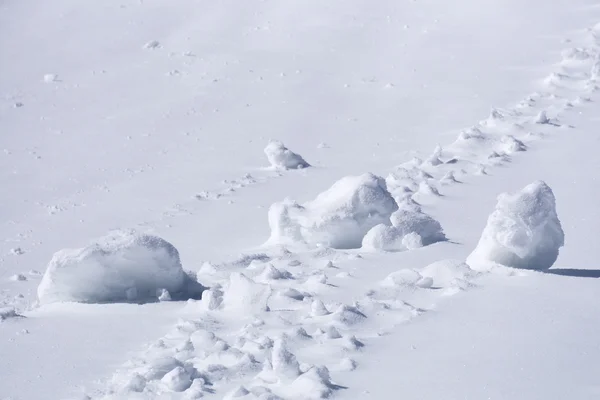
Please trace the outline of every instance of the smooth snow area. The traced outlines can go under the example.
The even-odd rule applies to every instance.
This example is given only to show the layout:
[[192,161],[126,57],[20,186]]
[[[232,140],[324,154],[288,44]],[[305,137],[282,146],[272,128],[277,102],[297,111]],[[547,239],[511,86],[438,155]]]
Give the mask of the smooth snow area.
[[[597,248],[599,156],[600,8],[593,0],[321,1],[110,0],[82,5],[78,0],[7,0],[0,5],[0,367],[0,399],[266,399],[304,400],[325,398],[422,399],[596,399],[600,394],[597,382],[600,350],[594,335],[600,328]],[[476,271],[464,262],[485,237],[486,223],[501,193],[514,193],[541,179],[552,189],[565,242],[548,273],[503,267]],[[166,240],[177,249],[177,258],[163,246],[85,247],[108,232],[129,229]],[[557,233],[549,246],[521,246],[522,241],[504,240],[526,258],[552,265],[562,238]],[[179,300],[177,288],[183,270],[207,288],[199,299]],[[508,237],[525,232],[538,244],[547,236],[536,220],[513,224],[502,231]],[[149,301],[153,304],[79,304],[60,301]],[[44,281],[45,268],[57,250],[82,249],[59,257]],[[38,304],[38,287],[44,295],[53,276],[52,304]],[[543,215],[558,232],[551,206]],[[518,204],[508,219],[538,214],[519,212]]]

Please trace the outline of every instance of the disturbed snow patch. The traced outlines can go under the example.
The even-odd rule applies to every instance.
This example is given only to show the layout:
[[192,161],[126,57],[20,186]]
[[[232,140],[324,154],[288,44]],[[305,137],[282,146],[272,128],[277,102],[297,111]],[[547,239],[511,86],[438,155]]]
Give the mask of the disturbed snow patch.
[[265,147],[264,151],[273,169],[300,169],[310,167],[310,165],[300,155],[295,153],[290,150],[280,141],[272,141]]
[[399,208],[388,191],[383,178],[368,173],[358,176],[348,176],[336,182],[331,188],[320,194],[313,200],[302,205],[290,200],[273,204],[269,211],[269,223],[271,230],[271,236],[267,244],[294,244],[301,243],[313,246],[325,246],[335,248],[359,248],[364,236],[371,228],[379,224],[389,223],[391,214]]
[[129,301],[155,301],[160,297],[189,297],[198,296],[203,288],[183,271],[177,249],[170,243],[159,237],[132,232],[116,231],[81,249],[65,249],[55,253],[38,288],[38,296],[41,304],[69,301],[91,303]]
[[479,242],[476,248],[467,259],[468,264],[475,269],[485,270],[496,264],[517,268],[539,270],[548,270],[556,260],[560,249],[564,244],[564,233],[556,212],[555,198],[551,188],[541,181],[537,181],[527,186],[519,192],[513,194],[505,193],[499,196],[495,211],[490,215]]

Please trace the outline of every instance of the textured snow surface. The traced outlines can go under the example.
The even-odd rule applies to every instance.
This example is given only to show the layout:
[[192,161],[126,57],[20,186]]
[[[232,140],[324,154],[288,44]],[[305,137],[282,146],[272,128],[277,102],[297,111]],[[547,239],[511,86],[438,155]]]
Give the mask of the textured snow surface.
[[517,268],[539,270],[548,270],[558,258],[559,250],[564,244],[565,236],[556,212],[556,202],[554,194],[549,186],[544,182],[538,181],[528,185],[520,191],[512,194],[506,193],[500,195],[494,212],[490,215],[477,247],[466,261],[473,267],[479,269],[484,269],[494,264]]
[[[178,251],[172,244],[161,238],[155,236],[124,231],[116,231],[81,249],[65,249],[54,254],[38,288],[38,295],[41,305],[56,302],[81,302],[90,303],[132,301],[157,301],[159,297],[166,298],[164,291],[182,296],[190,295],[186,291],[192,288],[191,278],[183,271]],[[201,291],[198,284],[194,290]]]
[[[0,365],[0,399],[272,399],[296,400],[319,399],[598,399],[600,349],[592,332],[599,331],[596,238],[599,215],[597,132],[600,98],[600,9],[594,0],[532,0],[306,1],[110,0],[95,2],[29,0],[1,2],[0,10],[0,115]],[[60,251],[44,275],[44,266],[57,250],[117,229],[122,232],[81,249]],[[518,190],[541,179],[552,187],[562,224],[558,225],[551,195],[541,184]],[[567,240],[556,257],[563,229]]]

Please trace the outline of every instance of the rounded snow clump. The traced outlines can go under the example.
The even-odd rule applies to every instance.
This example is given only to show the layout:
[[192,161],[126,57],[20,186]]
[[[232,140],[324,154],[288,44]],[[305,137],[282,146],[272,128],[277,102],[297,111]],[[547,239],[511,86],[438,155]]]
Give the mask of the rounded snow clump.
[[269,211],[269,224],[272,232],[268,244],[294,244],[300,243],[317,246],[325,246],[333,248],[359,248],[366,233],[373,227],[379,224],[389,224],[391,214],[399,208],[388,190],[384,179],[369,173],[361,175],[345,177],[338,181],[330,188],[317,196],[314,200],[301,205],[289,200],[273,204]]
[[362,243],[362,248],[370,250],[399,251],[409,250],[429,245],[446,239],[441,226],[439,222],[417,208],[412,209],[408,208],[402,208],[392,214],[390,218],[392,226],[381,224],[374,227],[364,236]]
[[132,232],[116,231],[81,249],[64,249],[55,253],[49,264],[38,289],[38,296],[41,304],[56,302],[80,302],[91,303],[133,301],[157,301],[157,293],[167,291],[172,295],[186,296],[186,292],[193,289],[193,282],[183,270],[177,249],[170,243],[159,237]]
[[291,151],[280,141],[271,141],[264,150],[265,153],[272,167],[276,169],[300,169],[310,167],[310,165],[298,154]]
[[504,193],[499,196],[495,211],[490,215],[479,242],[476,248],[467,259],[467,263],[474,269],[485,270],[497,264],[515,268],[539,270],[548,270],[557,259],[560,247],[564,246],[564,233],[556,212],[555,198],[551,188],[541,181],[537,181],[527,186],[519,192],[512,194]]

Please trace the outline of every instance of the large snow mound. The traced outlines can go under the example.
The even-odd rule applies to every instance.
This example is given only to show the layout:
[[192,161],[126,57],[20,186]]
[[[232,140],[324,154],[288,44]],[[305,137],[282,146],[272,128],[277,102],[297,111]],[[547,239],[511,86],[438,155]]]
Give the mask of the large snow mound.
[[289,200],[273,204],[269,211],[269,223],[271,230],[270,244],[290,244],[299,243],[336,248],[357,248],[361,246],[362,239],[371,228],[379,224],[389,224],[391,214],[399,208],[388,190],[384,179],[369,173],[361,175],[345,177],[336,182],[332,187],[317,196],[314,200],[301,205]]
[[392,214],[390,219],[392,226],[381,224],[374,227],[364,236],[362,243],[362,248],[369,250],[402,251],[426,246],[446,239],[441,226],[439,222],[423,212],[418,208],[402,208]]
[[41,304],[66,301],[92,303],[128,301],[155,301],[167,291],[174,297],[187,297],[198,294],[203,289],[183,271],[178,251],[172,244],[159,237],[132,232],[116,231],[81,249],[64,249],[55,253],[49,264],[38,289],[38,297]]
[[310,165],[300,155],[295,153],[290,150],[280,141],[272,141],[265,147],[264,151],[272,167],[276,169],[298,169],[310,167]]
[[527,186],[519,192],[512,194],[504,193],[499,196],[496,209],[489,217],[479,242],[476,248],[467,259],[467,263],[474,269],[487,269],[496,264],[517,268],[539,270],[548,270],[557,259],[560,247],[564,246],[564,234],[556,210],[555,197],[550,187],[542,181],[537,181]]

